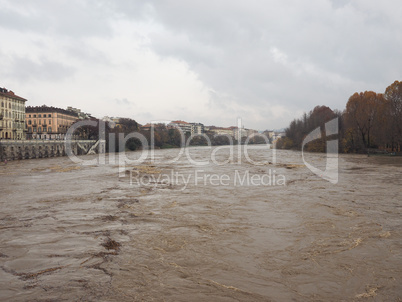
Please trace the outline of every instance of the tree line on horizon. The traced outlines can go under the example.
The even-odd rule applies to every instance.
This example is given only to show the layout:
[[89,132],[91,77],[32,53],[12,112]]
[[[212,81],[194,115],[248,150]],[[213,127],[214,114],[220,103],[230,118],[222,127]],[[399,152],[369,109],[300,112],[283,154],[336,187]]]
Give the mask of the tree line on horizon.
[[[236,140],[225,135],[217,135],[211,131],[206,131],[203,136],[193,136],[189,133],[182,133],[179,129],[168,127],[162,123],[154,125],[153,138],[151,136],[151,131],[141,129],[140,125],[135,120],[128,118],[120,118],[118,126],[112,128],[108,122],[104,123],[104,129],[100,128],[101,120],[94,118],[92,120],[97,122],[97,126],[82,126],[76,130],[75,135],[83,139],[99,139],[99,134],[104,131],[103,135],[106,140],[106,152],[122,152],[126,150],[134,151],[143,149],[144,147],[139,139],[135,137],[127,138],[133,134],[140,134],[145,138],[148,144],[153,140],[154,147],[158,149],[175,148],[184,147],[188,142],[190,146],[208,146],[207,136],[212,146],[229,145],[232,143],[237,144]],[[253,144],[262,144],[266,141],[258,136],[249,139],[248,143]],[[242,143],[247,139],[243,136]]]
[[292,121],[289,126],[285,129],[286,137],[279,139],[276,143],[276,148],[281,149],[288,149],[301,150],[304,140],[309,133],[319,127],[321,131],[321,137],[314,140],[303,146],[304,150],[312,152],[326,152],[326,141],[331,139],[331,137],[326,137],[325,134],[324,124],[338,117],[338,131],[339,151],[346,153],[365,153],[372,149],[378,149],[391,152],[400,152],[402,144],[402,82],[396,81],[387,87],[384,93],[377,93],[373,91],[357,92],[352,95],[348,100],[346,107],[343,111],[333,110],[326,106],[317,106],[308,113],[304,113],[302,117]]

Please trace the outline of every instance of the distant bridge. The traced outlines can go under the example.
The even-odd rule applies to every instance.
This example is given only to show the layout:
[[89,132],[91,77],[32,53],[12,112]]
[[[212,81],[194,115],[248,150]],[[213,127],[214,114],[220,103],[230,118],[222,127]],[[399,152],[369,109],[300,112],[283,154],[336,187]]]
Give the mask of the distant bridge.
[[90,140],[74,140],[70,142],[63,140],[0,140],[0,161],[9,160],[16,160],[53,157],[66,156],[68,152],[68,143],[71,148],[72,154],[77,155],[93,154],[105,152],[105,146],[104,141]]

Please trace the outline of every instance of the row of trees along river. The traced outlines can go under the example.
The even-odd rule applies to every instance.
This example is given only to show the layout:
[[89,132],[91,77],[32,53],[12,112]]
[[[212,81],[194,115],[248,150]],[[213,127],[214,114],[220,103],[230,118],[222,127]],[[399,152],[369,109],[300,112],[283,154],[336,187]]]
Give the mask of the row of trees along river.
[[303,150],[315,152],[325,152],[326,141],[332,137],[325,137],[324,124],[334,118],[338,118],[339,128],[338,138],[340,152],[351,152],[358,153],[367,152],[371,149],[376,149],[385,150],[391,152],[401,152],[402,140],[402,82],[396,81],[387,87],[384,93],[377,93],[372,91],[358,92],[354,93],[349,99],[343,111],[333,110],[326,106],[318,106],[308,113],[306,113],[300,118],[292,121],[286,131],[286,137],[277,141],[276,148],[287,149],[295,149],[300,150],[302,146],[303,140],[309,133],[318,127],[321,127],[321,138],[311,142],[305,145]]
[[[177,129],[169,127],[162,123],[154,125],[153,138],[151,136],[151,131],[147,130],[142,130],[138,123],[134,120],[129,118],[120,118],[119,123],[112,128],[110,123],[105,123],[105,130],[106,146],[107,152],[121,152],[127,150],[135,151],[143,148],[142,142],[136,137],[129,137],[132,135],[141,135],[149,145],[153,140],[155,148],[173,148],[180,147],[186,144],[193,146],[203,146],[208,145],[207,136],[209,141],[213,146],[237,144],[237,141],[232,137],[221,135],[216,135],[212,132],[206,131],[204,136],[197,136],[191,137],[191,133],[182,133]],[[99,129],[100,119],[92,119],[97,122],[97,126],[83,126],[77,129],[74,134],[83,139],[98,139],[101,130]],[[267,142],[260,136],[256,136],[249,139],[247,143],[252,144],[262,144]],[[247,139],[243,136],[242,143]],[[121,135],[124,139],[120,139]]]

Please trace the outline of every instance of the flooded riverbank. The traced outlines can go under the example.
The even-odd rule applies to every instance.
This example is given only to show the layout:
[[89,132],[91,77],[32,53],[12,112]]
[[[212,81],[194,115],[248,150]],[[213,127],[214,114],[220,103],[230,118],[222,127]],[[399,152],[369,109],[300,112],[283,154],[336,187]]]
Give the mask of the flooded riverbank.
[[[199,167],[183,156],[173,163],[166,162],[176,156],[177,150],[157,150],[154,162],[146,161],[138,165],[127,163],[122,177],[118,165],[81,165],[66,158],[58,158],[16,161],[1,165],[0,230],[0,301],[7,301],[309,301],[398,301],[402,295],[402,224],[401,220],[402,198],[402,159],[353,155],[339,155],[339,183],[333,184],[317,176],[305,167],[299,152],[278,151],[276,158],[264,147],[257,147],[248,154],[252,161],[264,164],[256,165],[244,157],[242,161],[230,160],[222,166],[209,161]],[[190,148],[191,158],[198,161],[211,157],[209,148]],[[325,154],[308,154],[306,160],[318,167],[325,167]],[[224,150],[216,153],[217,162],[223,163],[229,158]],[[96,156],[84,156],[86,161]]]

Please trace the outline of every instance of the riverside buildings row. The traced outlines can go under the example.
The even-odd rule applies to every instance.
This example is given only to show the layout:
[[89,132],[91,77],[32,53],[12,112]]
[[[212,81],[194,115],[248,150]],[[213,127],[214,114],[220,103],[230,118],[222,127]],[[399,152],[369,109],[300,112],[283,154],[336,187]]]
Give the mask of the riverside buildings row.
[[[42,106],[26,106],[27,99],[18,96],[12,91],[10,91],[5,88],[0,88],[0,102],[1,106],[0,117],[0,139],[19,140],[60,140],[64,139],[69,127],[78,120],[92,118],[89,114],[84,113],[79,109],[71,107],[64,109],[44,105]],[[238,140],[240,138],[249,136],[258,132],[255,130],[233,127],[226,128],[211,126],[207,127],[200,123],[190,123],[178,120],[170,122],[167,126],[169,128],[180,128],[184,133],[195,134],[202,134],[206,132],[221,135],[231,136]],[[150,130],[151,126],[149,123],[141,127],[142,130]],[[118,119],[109,119],[112,121],[118,124]]]
[[[218,135],[230,136],[235,138],[237,140],[244,137],[250,136],[259,132],[255,130],[242,128],[240,129],[234,126],[226,128],[213,126],[205,126],[201,123],[190,123],[183,121],[179,120],[177,121],[173,121],[166,125],[168,129],[177,128],[181,130],[182,132],[194,135],[195,134],[203,134],[207,132]],[[151,130],[152,124],[147,124],[143,126],[142,125],[141,129],[147,131]]]
[[57,140],[64,139],[69,127],[79,119],[88,118],[87,114],[82,113],[79,109],[68,107],[67,110],[59,108],[46,106],[47,105],[31,107],[31,106],[26,107],[27,99],[21,97],[10,91],[5,88],[0,88],[0,139],[15,140],[36,139],[47,140],[51,139]]

